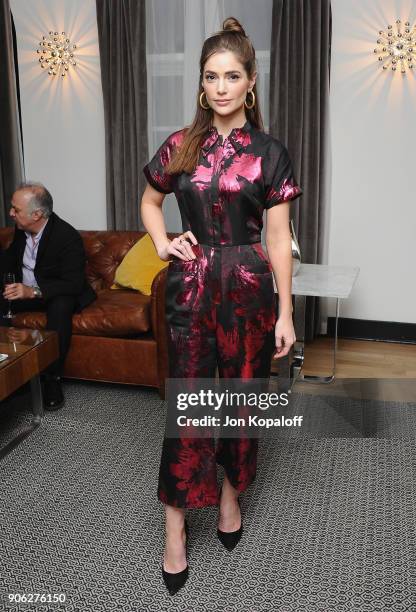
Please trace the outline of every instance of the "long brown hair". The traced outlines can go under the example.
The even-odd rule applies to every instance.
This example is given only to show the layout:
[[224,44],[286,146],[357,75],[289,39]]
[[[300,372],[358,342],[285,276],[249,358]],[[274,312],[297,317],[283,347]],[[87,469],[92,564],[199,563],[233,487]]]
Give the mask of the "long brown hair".
[[[184,139],[181,145],[176,151],[165,171],[169,174],[178,174],[182,172],[193,173],[197,164],[204,134],[212,127],[213,113],[212,108],[204,109],[200,106],[199,98],[203,90],[202,82],[204,66],[209,57],[218,51],[229,51],[233,52],[246,71],[248,78],[251,79],[256,69],[255,49],[238,20],[232,16],[224,20],[222,30],[207,38],[203,45],[200,58],[200,71],[199,88],[196,99],[197,110],[191,125],[186,127]],[[254,84],[253,90],[256,100],[253,110],[245,108],[246,118],[258,129],[265,130],[259,106],[256,84]],[[252,100],[251,95],[248,101],[249,106]]]

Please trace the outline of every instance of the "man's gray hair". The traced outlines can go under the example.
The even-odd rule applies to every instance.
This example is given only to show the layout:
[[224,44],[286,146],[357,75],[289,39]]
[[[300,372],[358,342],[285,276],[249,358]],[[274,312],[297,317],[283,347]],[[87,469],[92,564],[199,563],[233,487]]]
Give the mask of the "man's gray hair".
[[16,191],[27,190],[31,192],[32,196],[28,203],[30,213],[32,213],[36,210],[42,211],[43,217],[48,218],[51,214],[53,210],[53,199],[50,193],[42,183],[30,181],[31,182],[23,182],[18,185]]

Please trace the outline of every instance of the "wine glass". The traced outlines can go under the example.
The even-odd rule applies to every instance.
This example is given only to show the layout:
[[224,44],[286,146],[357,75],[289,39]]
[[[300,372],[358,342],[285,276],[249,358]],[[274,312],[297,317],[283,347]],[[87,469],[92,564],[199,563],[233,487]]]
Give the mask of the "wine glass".
[[[5,273],[3,276],[3,286],[5,287],[7,286],[15,283],[15,274],[13,273]],[[2,316],[4,317],[2,318],[6,318],[10,319],[14,317],[14,315],[11,310],[11,302],[12,301],[8,300],[8,312]]]

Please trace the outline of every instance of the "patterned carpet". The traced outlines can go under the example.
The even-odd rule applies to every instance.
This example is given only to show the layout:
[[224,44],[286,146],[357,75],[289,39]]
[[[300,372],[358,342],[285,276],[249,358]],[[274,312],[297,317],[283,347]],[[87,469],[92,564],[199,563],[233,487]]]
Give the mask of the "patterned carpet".
[[[155,497],[160,445],[165,419],[165,405],[154,390],[68,382],[65,408],[55,413],[46,413],[43,425],[1,462],[0,610],[64,610],[70,612],[150,611],[235,612],[343,612],[400,611],[416,609],[416,500],[415,483],[416,465],[414,405],[394,405],[381,402],[365,402],[368,413],[381,414],[382,434],[373,431],[374,438],[363,438],[355,421],[343,437],[330,436],[317,439],[286,436],[261,441],[256,482],[240,497],[245,531],[242,540],[231,554],[216,540],[216,509],[189,510],[190,540],[189,554],[190,576],[185,588],[171,598],[162,583],[160,567],[163,549],[163,507]],[[335,414],[360,415],[362,407],[350,400],[297,395],[297,406],[317,411],[323,404]],[[61,604],[8,604],[8,593],[65,593],[67,602]],[[21,395],[2,407],[0,424],[4,442],[12,425],[23,423],[28,414],[23,409],[15,419],[14,415],[26,397]],[[401,422],[385,418],[386,413],[398,415],[402,411]]]

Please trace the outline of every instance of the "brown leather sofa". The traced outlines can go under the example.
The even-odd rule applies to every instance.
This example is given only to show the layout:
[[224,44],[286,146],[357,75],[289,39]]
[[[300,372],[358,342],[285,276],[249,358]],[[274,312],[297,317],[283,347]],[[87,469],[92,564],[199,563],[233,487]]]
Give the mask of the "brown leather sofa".
[[[73,333],[70,350],[66,362],[64,376],[68,378],[158,387],[160,397],[164,400],[165,382],[168,372],[165,314],[165,285],[167,268],[163,270],[154,278],[150,297],[137,291],[125,289],[111,290],[116,269],[128,251],[146,232],[140,231],[80,231],[84,243],[87,259],[86,273],[89,281],[97,293],[97,300],[73,317]],[[29,312],[16,315],[12,322],[15,327],[43,329],[46,325],[46,315],[40,312]],[[7,248],[13,237],[13,228],[0,228],[0,248]],[[167,234],[171,239],[178,234]]]

